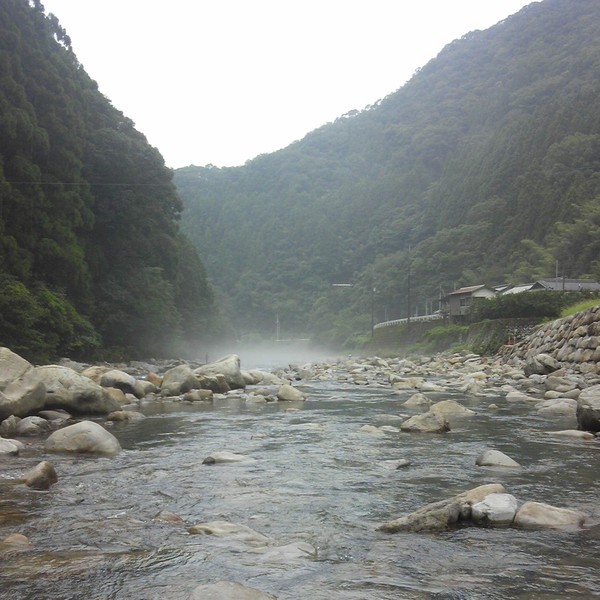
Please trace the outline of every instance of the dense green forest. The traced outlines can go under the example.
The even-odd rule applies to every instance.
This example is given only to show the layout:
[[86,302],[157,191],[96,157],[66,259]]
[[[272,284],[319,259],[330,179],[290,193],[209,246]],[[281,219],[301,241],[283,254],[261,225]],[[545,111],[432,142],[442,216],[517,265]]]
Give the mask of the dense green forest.
[[[399,90],[363,110],[352,111],[280,151],[260,156],[237,168],[189,167],[176,171],[175,181],[184,203],[184,229],[205,258],[207,270],[229,308],[240,334],[274,337],[277,316],[284,336],[307,336],[324,341],[351,343],[370,328],[371,314],[376,321],[401,317],[436,305],[439,295],[461,285],[528,282],[544,276],[554,276],[558,264],[559,275],[600,277],[600,4],[596,0],[546,0],[530,5],[486,31],[472,32],[448,45]],[[353,288],[332,287],[338,282],[353,283]]]
[[178,222],[182,205],[172,180],[173,176],[160,155],[135,128],[133,122],[116,109],[79,64],[68,36],[54,15],[46,16],[40,0],[2,0],[0,7],[0,344],[39,362],[60,356],[82,357],[149,356],[173,352],[214,334],[214,298],[197,251],[179,231]]

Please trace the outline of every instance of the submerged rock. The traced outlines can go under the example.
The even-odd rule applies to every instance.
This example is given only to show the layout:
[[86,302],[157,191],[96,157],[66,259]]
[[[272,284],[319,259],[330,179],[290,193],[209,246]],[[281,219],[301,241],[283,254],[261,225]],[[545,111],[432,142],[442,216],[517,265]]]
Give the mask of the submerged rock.
[[189,534],[200,534],[235,540],[250,545],[261,546],[266,545],[271,541],[268,537],[244,525],[237,524],[226,521],[213,521],[211,522],[201,523],[193,526],[188,529]]
[[203,464],[210,465],[225,463],[254,462],[255,462],[255,459],[242,454],[238,454],[228,451],[219,451],[211,454],[203,460]]
[[246,586],[236,582],[223,581],[219,581],[215,583],[200,585],[194,589],[188,597],[188,600],[277,600],[277,597],[257,589]]

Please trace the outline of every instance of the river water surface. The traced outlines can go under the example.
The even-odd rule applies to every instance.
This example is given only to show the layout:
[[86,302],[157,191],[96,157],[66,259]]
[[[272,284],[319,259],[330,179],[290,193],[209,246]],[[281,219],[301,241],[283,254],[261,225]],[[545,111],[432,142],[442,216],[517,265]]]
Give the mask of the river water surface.
[[[34,441],[19,457],[5,458],[0,466],[0,539],[13,532],[26,534],[34,549],[0,559],[0,599],[186,599],[195,586],[220,580],[237,581],[272,594],[283,600],[339,600],[517,598],[600,597],[600,530],[594,527],[574,532],[466,527],[436,534],[385,534],[377,531],[378,525],[429,503],[486,483],[500,482],[521,501],[536,500],[598,514],[598,443],[544,436],[543,431],[574,427],[575,422],[537,417],[528,406],[506,405],[502,398],[451,396],[478,412],[476,416],[455,423],[446,435],[391,433],[375,435],[359,431],[363,424],[381,424],[382,415],[414,414],[401,405],[411,393],[398,394],[385,385],[358,386],[333,380],[298,384],[308,395],[306,402],[250,405],[240,398],[219,399],[212,403],[153,402],[141,405],[146,420],[117,424],[111,430],[124,448],[116,458],[105,458],[43,454],[41,441]],[[255,547],[226,539],[187,533],[192,524],[220,520],[245,525],[269,537],[273,548],[302,541],[316,547],[316,555],[289,559],[257,552]],[[43,458],[53,461],[60,480],[47,492],[36,492],[14,481]],[[475,467],[476,456],[488,447],[501,450],[524,466],[511,471]],[[251,456],[255,462],[208,466],[201,463],[206,456],[223,449]],[[154,521],[159,511],[170,511],[185,520],[182,524]],[[401,458],[411,461],[409,466],[395,469]],[[500,409],[487,409],[494,400]]]

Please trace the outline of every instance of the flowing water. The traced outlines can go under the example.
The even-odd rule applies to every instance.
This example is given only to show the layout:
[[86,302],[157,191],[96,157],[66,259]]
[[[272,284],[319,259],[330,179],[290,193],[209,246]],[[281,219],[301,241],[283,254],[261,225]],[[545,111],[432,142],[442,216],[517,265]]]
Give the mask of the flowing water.
[[[146,420],[115,425],[112,429],[124,448],[114,459],[43,454],[41,441],[35,441],[18,457],[2,459],[0,481],[0,540],[15,531],[29,537],[33,550],[0,558],[0,599],[186,599],[195,586],[220,580],[238,581],[285,599],[339,600],[516,598],[539,599],[563,597],[600,597],[600,531],[596,526],[580,531],[539,531],[469,527],[437,533],[384,535],[376,526],[422,506],[485,483],[500,482],[521,501],[536,500],[598,514],[598,444],[544,436],[543,430],[573,427],[574,423],[536,417],[527,406],[505,405],[501,399],[452,396],[479,413],[454,424],[446,435],[396,434],[372,435],[359,430],[363,424],[380,423],[378,416],[408,412],[401,404],[410,394],[401,395],[384,386],[358,386],[328,380],[300,386],[310,395],[305,403],[249,405],[240,398],[218,399],[213,404],[149,403],[142,405]],[[188,534],[189,525],[218,520],[245,525],[269,537],[273,548],[302,541],[316,547],[316,555],[285,559],[274,553],[261,553],[251,545],[212,536]],[[54,463],[60,480],[47,492],[37,492],[15,482],[24,471],[46,457]],[[475,458],[482,450],[494,447],[523,464],[522,470],[498,470],[475,467]],[[252,457],[254,462],[210,466],[201,463],[208,454],[225,449]],[[185,523],[164,523],[153,519],[161,510],[178,514]],[[396,470],[399,459],[408,459],[411,465]],[[495,399],[500,410],[487,409]]]

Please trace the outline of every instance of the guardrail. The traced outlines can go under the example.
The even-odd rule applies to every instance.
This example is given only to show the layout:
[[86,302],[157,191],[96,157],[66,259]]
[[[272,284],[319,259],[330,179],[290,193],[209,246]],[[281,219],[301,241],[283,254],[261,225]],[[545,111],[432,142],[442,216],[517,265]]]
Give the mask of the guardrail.
[[374,329],[377,329],[392,326],[404,324],[409,322],[422,322],[439,320],[443,320],[443,315],[437,314],[433,314],[431,315],[427,315],[412,317],[410,319],[406,318],[399,319],[378,323],[374,325]]

